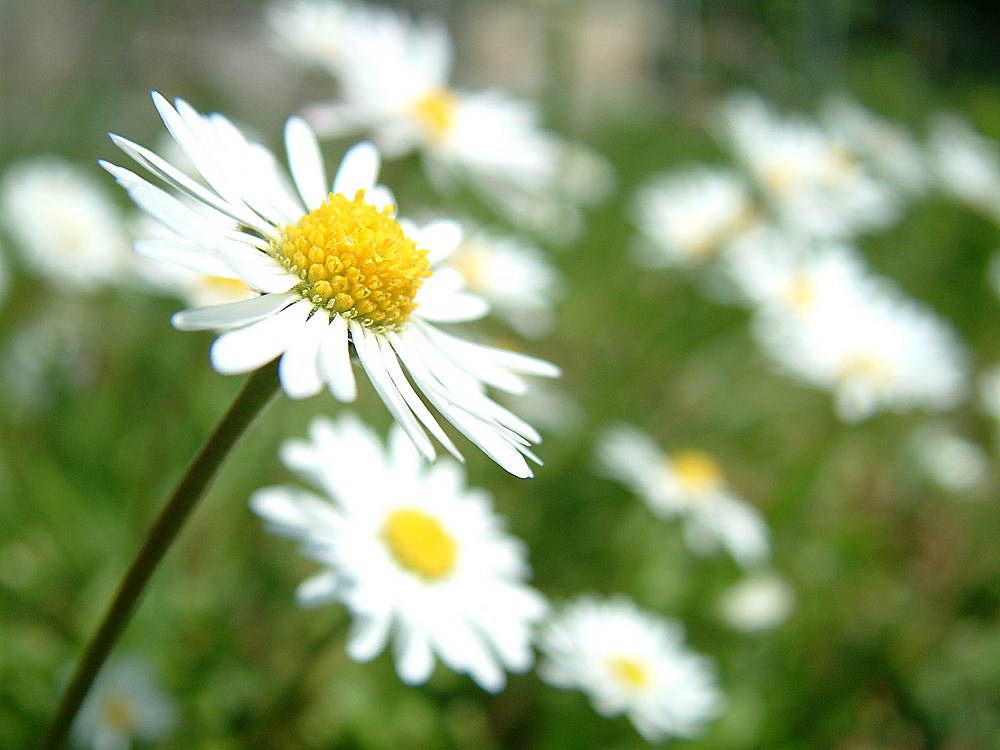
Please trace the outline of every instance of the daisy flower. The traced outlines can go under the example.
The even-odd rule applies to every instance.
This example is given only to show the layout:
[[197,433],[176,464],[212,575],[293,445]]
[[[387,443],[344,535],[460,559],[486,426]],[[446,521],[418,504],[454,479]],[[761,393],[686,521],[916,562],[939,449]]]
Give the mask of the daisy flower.
[[485,395],[486,385],[517,392],[526,389],[521,374],[555,376],[557,368],[534,358],[467,342],[433,325],[479,317],[486,309],[485,302],[433,276],[432,265],[454,248],[461,233],[455,224],[441,221],[420,228],[396,216],[390,192],[376,182],[380,156],[371,144],[358,144],[345,155],[330,191],[313,131],[299,118],[290,118],[284,131],[292,180],[282,175],[271,152],[247,139],[222,115],[201,115],[181,99],[173,106],[157,93],[152,96],[165,125],[208,185],[192,179],[151,151],[116,135],[111,137],[122,150],[168,186],[165,190],[116,165],[102,163],[139,206],[169,229],[172,235],[137,241],[138,254],[178,265],[210,276],[241,281],[257,293],[252,299],[176,312],[171,321],[179,330],[223,330],[210,349],[213,368],[225,374],[250,372],[279,357],[278,372],[282,388],[291,398],[306,398],[326,389],[345,403],[357,397],[351,355],[352,349],[387,409],[429,460],[436,454],[428,432],[458,458],[460,454],[427,407],[424,399],[503,468],[520,477],[532,475],[524,457],[537,461],[528,447],[540,438],[531,427]]
[[750,576],[728,588],[719,600],[718,609],[721,619],[734,630],[746,633],[753,633],[772,629],[784,623],[790,615],[795,605],[795,593],[784,579],[773,573],[762,573]]
[[312,607],[334,602],[345,605],[354,617],[346,649],[353,660],[365,662],[375,658],[392,639],[396,670],[405,684],[423,684],[432,674],[435,656],[454,671],[470,675],[482,688],[495,693],[505,685],[505,670],[522,673],[532,665],[531,628],[547,611],[544,599],[525,583],[530,573],[524,545],[505,531],[502,521],[493,513],[488,493],[467,487],[460,466],[446,460],[427,466],[400,430],[394,427],[386,449],[374,433],[349,414],[335,421],[319,418],[312,422],[309,441],[288,441],[281,452],[283,463],[318,485],[324,496],[289,486],[261,489],[251,499],[251,508],[266,521],[272,531],[299,540],[304,554],[325,567],[297,589],[300,605]]
[[129,750],[135,741],[150,743],[164,740],[175,726],[177,717],[174,701],[159,687],[149,663],[132,657],[108,664],[98,677],[87,699],[82,706],[72,728],[72,738],[75,746],[84,750]]
[[607,717],[626,715],[644,738],[651,743],[658,743],[671,736],[693,738],[701,733],[705,724],[718,716],[721,699],[711,661],[685,648],[683,627],[678,623],[641,610],[623,596],[602,601],[591,597],[582,597],[568,604],[547,623],[540,636],[539,647],[544,659],[539,667],[539,677],[556,687],[581,690],[588,694],[596,711]]
[[656,178],[638,191],[633,204],[633,219],[648,242],[641,247],[640,261],[644,266],[659,267],[683,264],[700,264],[711,258],[751,220],[752,203],[748,188],[739,177],[723,170],[700,167],[688,172]]
[[790,229],[811,236],[844,238],[859,232],[881,229],[894,223],[899,213],[895,198],[869,171],[853,151],[844,143],[833,138],[814,123],[803,119],[779,117],[761,97],[749,94],[731,96],[725,103],[719,129],[720,139],[741,163],[779,219]]
[[872,276],[853,288],[848,284],[834,294],[828,290],[816,296],[805,316],[762,314],[755,319],[755,334],[770,358],[785,372],[834,393],[837,415],[845,422],[858,422],[881,410],[903,411],[920,407],[935,410],[949,409],[958,403],[964,394],[967,376],[967,354],[950,325],[917,303],[902,297],[889,283]]
[[86,170],[53,156],[39,156],[9,165],[0,182],[0,222],[7,231],[21,263],[26,271],[60,287],[66,286],[85,293],[94,291],[125,278],[132,258],[122,216],[102,185]]
[[664,454],[648,435],[628,426],[619,426],[607,430],[600,436],[596,449],[599,468],[607,476],[623,483],[643,499],[654,513],[663,518],[681,518],[684,522],[685,536],[689,547],[697,554],[709,554],[721,546],[744,568],[767,559],[770,553],[768,527],[759,510],[735,496],[726,486],[720,465],[708,453],[690,449]]
[[[451,37],[443,23],[428,19],[413,19],[395,11],[356,4],[339,4],[327,12],[338,14],[346,29],[328,42],[335,50],[316,52],[316,60],[335,75],[341,87],[340,101],[310,106],[304,114],[321,136],[332,137],[367,132],[385,156],[391,158],[419,152],[430,181],[444,191],[461,181],[513,221],[537,230],[580,225],[578,204],[598,201],[605,193],[592,191],[589,186],[609,183],[607,162],[586,150],[569,144],[541,127],[537,107],[528,101],[513,99],[497,91],[461,91],[450,85],[453,53]],[[562,179],[564,172],[587,173],[588,181]],[[313,15],[323,6],[314,4]],[[338,64],[328,64],[332,55]],[[295,46],[300,57],[304,48]]]
[[540,337],[551,331],[555,324],[553,307],[560,297],[561,277],[536,246],[513,237],[478,228],[463,232],[462,240],[457,249],[442,265],[458,271],[462,276],[465,288],[487,300],[493,313],[521,334],[530,337]]

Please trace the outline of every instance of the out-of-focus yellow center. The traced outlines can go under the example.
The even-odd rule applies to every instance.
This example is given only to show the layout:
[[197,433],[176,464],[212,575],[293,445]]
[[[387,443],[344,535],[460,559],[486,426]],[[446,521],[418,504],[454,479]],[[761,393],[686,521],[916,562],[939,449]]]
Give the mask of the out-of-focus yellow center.
[[412,105],[413,114],[419,123],[424,129],[432,141],[437,142],[443,141],[451,132],[454,123],[458,100],[454,94],[446,89],[435,89],[416,99]]
[[333,193],[318,207],[301,218],[296,224],[286,226],[276,248],[277,259],[303,280],[297,290],[316,305],[377,328],[403,325],[416,305],[415,296],[424,279],[430,275],[426,253],[405,235],[387,207],[380,210],[364,201],[364,191],[359,191],[353,199]]
[[489,286],[490,278],[490,253],[480,245],[466,242],[462,244],[450,260],[450,264],[459,271],[468,287],[473,290],[481,290]]
[[441,580],[453,571],[457,555],[457,544],[436,518],[416,508],[403,508],[390,513],[383,526],[383,535],[396,561],[403,567],[428,581]]
[[635,690],[643,688],[649,684],[651,678],[648,667],[633,657],[616,657],[609,660],[609,667],[614,677],[628,688]]
[[867,381],[876,389],[887,388],[892,378],[892,369],[887,361],[873,352],[855,351],[850,354],[843,360],[838,374],[841,382],[856,379]]
[[717,489],[722,484],[722,472],[716,461],[706,453],[698,450],[681,450],[669,456],[669,463],[671,469],[685,489],[696,492],[705,492]]
[[102,702],[100,708],[101,717],[107,725],[123,733],[131,733],[135,726],[136,718],[136,706],[129,696],[116,693],[105,698]]
[[803,274],[797,274],[790,279],[787,297],[788,304],[795,312],[802,313],[808,312],[815,304],[817,300],[817,292],[814,280]]

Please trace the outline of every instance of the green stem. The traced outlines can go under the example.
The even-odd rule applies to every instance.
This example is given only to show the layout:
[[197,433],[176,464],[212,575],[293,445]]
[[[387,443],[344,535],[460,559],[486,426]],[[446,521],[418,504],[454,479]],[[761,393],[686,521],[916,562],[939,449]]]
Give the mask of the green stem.
[[62,744],[79,709],[109,653],[128,622],[139,598],[154,571],[227,456],[254,420],[278,390],[277,361],[253,373],[191,463],[171,496],[154,522],[142,546],[124,577],[98,629],[86,649],[68,686],[40,750],[57,750]]

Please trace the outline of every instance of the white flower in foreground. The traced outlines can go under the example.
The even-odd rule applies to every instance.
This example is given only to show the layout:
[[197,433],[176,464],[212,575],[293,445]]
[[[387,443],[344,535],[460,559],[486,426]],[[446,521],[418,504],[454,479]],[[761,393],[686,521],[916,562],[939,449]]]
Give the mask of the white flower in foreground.
[[904,411],[915,408],[942,410],[955,406],[965,393],[967,374],[967,353],[948,324],[927,309],[903,297],[886,282],[872,276],[856,289],[846,285],[839,293],[819,292],[805,316],[762,314],[756,318],[756,335],[773,361],[785,372],[833,392],[837,414],[845,422],[858,422],[882,410]]
[[884,228],[897,220],[899,211],[895,196],[876,180],[848,146],[833,138],[814,123],[803,119],[780,117],[761,97],[746,93],[732,96],[725,102],[720,125],[720,140],[729,147],[750,175],[777,216],[789,229],[815,237],[848,237],[856,233]]
[[41,156],[9,165],[0,182],[0,222],[7,231],[23,267],[30,273],[56,286],[66,285],[85,293],[119,281],[125,277],[132,256],[122,216],[102,185],[89,171],[52,156]]
[[795,602],[795,593],[784,579],[772,573],[765,573],[751,576],[728,588],[723,594],[718,604],[720,618],[734,630],[749,633],[773,629],[785,622],[792,612]]
[[537,247],[510,236],[506,236],[482,229],[474,229],[463,233],[463,238],[456,251],[443,263],[446,267],[455,269],[462,275],[466,289],[485,298],[490,303],[491,311],[523,335],[531,337],[541,336],[551,331],[555,324],[553,307],[560,297],[561,279],[555,268],[550,265]]
[[543,597],[525,583],[530,573],[523,544],[506,532],[485,491],[465,487],[463,472],[447,459],[428,467],[399,429],[394,427],[387,450],[372,431],[347,414],[334,422],[320,418],[312,421],[310,441],[290,441],[282,448],[283,463],[314,481],[327,497],[291,487],[272,487],[255,492],[250,505],[276,533],[299,539],[304,554],[326,568],[300,585],[297,598],[304,607],[336,602],[346,605],[354,619],[347,643],[348,655],[358,661],[368,661],[380,653],[391,638],[398,675],[407,684],[423,684],[433,672],[435,655],[453,671],[469,674],[483,688],[495,693],[505,685],[505,670],[522,673],[532,665],[531,628],[547,611]]
[[1000,149],[996,142],[983,136],[967,121],[957,116],[941,114],[932,123],[929,146],[933,167],[941,187],[953,197],[978,210],[1000,224]]
[[689,172],[661,176],[641,188],[635,196],[633,208],[633,220],[648,241],[648,246],[642,246],[639,261],[644,265],[659,267],[682,264],[700,264],[710,259],[751,220],[752,204],[748,188],[739,177],[722,170],[698,168]]
[[279,357],[279,375],[283,391],[292,398],[310,397],[327,387],[341,402],[355,399],[356,383],[350,356],[352,348],[386,407],[428,459],[436,455],[427,431],[458,458],[460,454],[425,404],[425,400],[496,462],[518,477],[532,475],[524,456],[537,461],[528,447],[540,438],[532,428],[484,394],[487,385],[514,392],[526,389],[520,373],[555,376],[557,368],[534,358],[470,343],[438,329],[433,323],[461,321],[481,316],[486,310],[485,302],[433,277],[431,266],[455,247],[461,235],[456,224],[440,221],[421,228],[396,218],[391,193],[376,183],[380,155],[369,143],[356,146],[345,155],[330,192],[319,148],[311,129],[299,118],[290,118],[284,132],[294,191],[269,150],[246,140],[230,121],[218,114],[203,116],[181,99],[173,106],[154,92],[154,102],[167,127],[209,186],[191,179],[152,152],[119,136],[111,136],[120,148],[172,189],[164,191],[122,167],[103,163],[137,204],[173,233],[171,238],[154,237],[136,242],[138,253],[212,276],[240,280],[260,294],[252,299],[175,313],[171,322],[181,330],[225,329],[211,347],[214,369],[225,374],[249,372]]
[[108,664],[97,678],[72,727],[72,738],[75,746],[84,750],[129,750],[135,741],[150,743],[165,739],[176,724],[176,710],[173,700],[159,687],[149,663],[138,659],[124,659]]
[[930,424],[923,427],[912,436],[911,447],[918,464],[925,474],[941,487],[951,492],[966,493],[984,486],[990,471],[990,459],[980,445],[957,434],[944,425]]
[[665,455],[648,435],[628,426],[619,426],[607,430],[600,436],[596,450],[599,466],[604,474],[623,483],[643,499],[654,513],[663,518],[681,518],[684,522],[685,537],[690,548],[698,554],[709,554],[722,545],[738,564],[746,568],[769,558],[769,530],[760,510],[737,497],[726,487],[720,466],[709,454],[695,450],[683,450]]
[[692,738],[701,733],[705,724],[717,716],[721,702],[711,661],[685,648],[683,627],[678,623],[638,609],[632,602],[622,597],[603,601],[590,597],[582,597],[567,605],[549,622],[540,635],[539,647],[544,659],[539,668],[540,678],[558,687],[581,690],[589,695],[595,710],[608,718],[625,714],[648,742],[657,743],[671,736]]

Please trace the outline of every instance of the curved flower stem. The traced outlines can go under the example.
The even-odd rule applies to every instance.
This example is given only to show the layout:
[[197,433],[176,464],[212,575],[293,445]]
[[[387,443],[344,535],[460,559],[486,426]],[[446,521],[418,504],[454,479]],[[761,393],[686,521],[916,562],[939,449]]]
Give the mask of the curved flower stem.
[[136,604],[152,574],[227,456],[253,421],[278,391],[277,361],[252,373],[228,410],[192,461],[169,499],[154,522],[143,544],[125,575],[97,631],[89,643],[65,692],[45,738],[40,746],[41,750],[57,750],[63,743],[70,727],[95,678],[131,616]]

